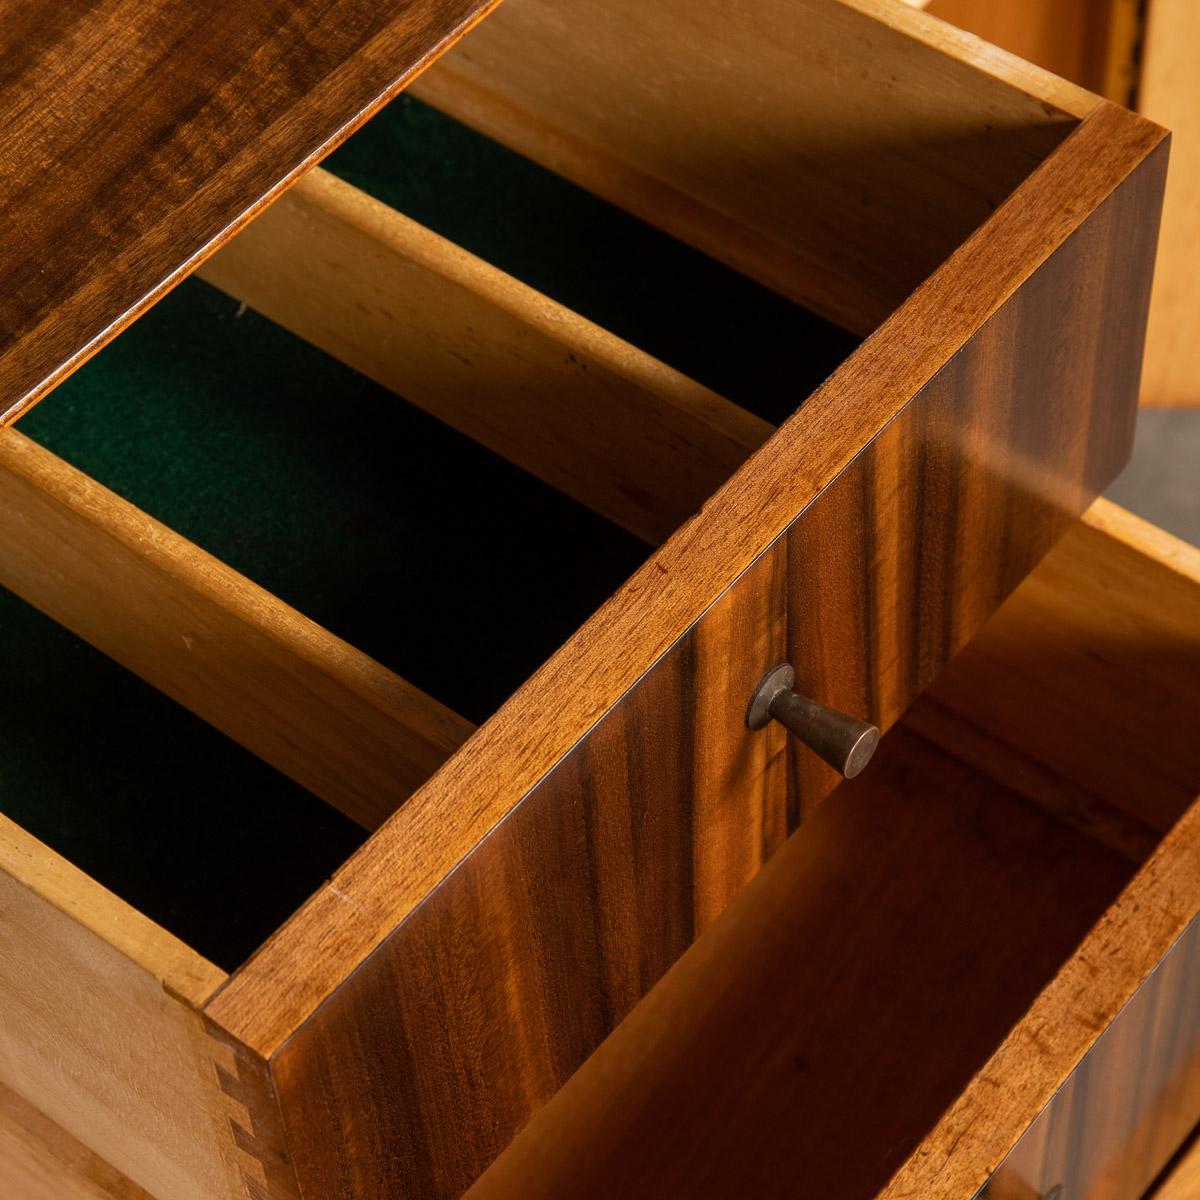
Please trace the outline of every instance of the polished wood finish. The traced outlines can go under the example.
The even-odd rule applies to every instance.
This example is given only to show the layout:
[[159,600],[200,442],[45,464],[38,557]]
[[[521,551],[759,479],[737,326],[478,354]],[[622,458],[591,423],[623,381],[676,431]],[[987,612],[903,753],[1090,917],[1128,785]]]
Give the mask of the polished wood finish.
[[[911,1196],[968,1194],[982,1184],[988,1161],[999,1162],[1007,1120],[1031,1124],[1086,1050],[1090,1055],[997,1179],[995,1195],[1012,1196],[1023,1170],[1078,1171],[1078,1177],[1047,1179],[1046,1190],[1063,1181],[1066,1195],[1136,1196],[1150,1181],[1200,1114],[1200,1022],[1195,1005],[1200,872],[1200,803],[1192,802],[1125,893],[990,1063],[986,1076],[1008,1081],[1000,1092],[981,1076],[938,1125],[886,1194],[888,1200]],[[1027,762],[1048,764],[1066,779],[1092,787],[1110,775],[1124,787],[1124,808],[1159,827],[1200,791],[1200,763],[1193,754],[1174,771],[1166,763],[1172,751],[1193,739],[1200,698],[1200,552],[1102,501],[1014,595],[967,653],[986,671],[969,693],[954,664],[934,689],[934,699],[949,705],[967,703],[966,717],[990,721],[988,690],[999,679],[994,664],[1006,656],[1025,655],[1036,668],[1022,672],[1026,695],[1047,701],[1052,726],[1061,713],[1056,697],[1064,686],[1099,719],[1090,739],[1090,761],[1080,757],[1076,731],[1066,725],[1058,752],[1046,741],[1030,741]],[[1075,679],[1063,680],[1064,663],[1041,637],[1021,638],[1049,616],[1048,638],[1063,630],[1055,610],[1083,623],[1070,641],[1087,640],[1092,653],[1080,658],[1076,644],[1066,647]],[[1120,709],[1125,688],[1160,714],[1151,736],[1164,755],[1157,772],[1147,764],[1147,726]],[[1015,731],[1004,719],[1011,702],[998,705],[997,740],[1007,742]],[[1096,1144],[1069,1146],[1080,1127],[1092,1130]],[[1121,1013],[1116,1026],[1096,1043],[1107,1026],[1102,1013]],[[1117,706],[1106,718],[1098,711],[1102,697]],[[1145,989],[1133,996],[1132,984],[1148,979]]]
[[715,1200],[813,1195],[832,1200],[873,1197],[1015,1022],[1128,877],[1129,869],[1113,855],[910,734],[902,722],[885,737],[870,771],[844,785],[770,863],[471,1189],[472,1200],[686,1196]]
[[769,424],[328,173],[317,169],[201,269],[203,278],[654,545],[665,540],[773,431]]
[[[349,864],[338,880],[372,907],[335,939],[341,953],[357,961],[372,951],[444,876],[665,653],[802,512],[810,520],[821,506],[812,505],[876,437],[901,431],[924,409],[928,386],[948,359],[997,315],[1057,249],[1067,253],[1052,260],[1091,272],[1102,269],[1099,254],[1087,255],[1083,229],[1064,247],[1083,214],[1110,200],[1084,226],[1099,241],[1120,221],[1122,205],[1137,213],[1102,267],[1128,315],[1100,302],[1100,280],[1086,292],[1119,331],[1119,338],[1081,318],[1086,345],[1077,371],[1058,366],[1077,402],[1091,406],[1093,378],[1111,390],[1090,423],[1075,410],[1052,419],[1061,436],[1072,438],[1090,427],[1095,444],[1076,444],[1075,457],[1100,468],[1109,444],[1113,469],[1127,451],[1132,414],[1120,389],[1137,370],[1130,361],[1101,372],[1095,354],[1116,353],[1115,343],[1137,332],[1138,283],[1153,236],[1151,214],[1163,163],[1161,131],[1113,108],[1104,108],[1049,163],[782,427],[769,444],[726,485],[698,517],[686,525],[477,733],[471,756],[456,756]],[[301,980],[284,964],[330,921],[337,927],[337,906],[317,902],[303,911],[223,995],[220,1016],[270,1053],[336,986],[346,962],[339,955],[313,954]],[[1033,439],[1037,424],[1023,430],[1031,443],[1019,453],[1022,495],[1063,487],[1066,509],[1082,507],[1104,479],[1066,485],[1054,476],[1065,464]],[[878,667],[884,680],[901,679],[911,667],[888,654]],[[933,444],[956,454],[952,424],[933,428]],[[898,470],[879,476],[880,495],[886,500],[896,491]],[[891,598],[903,595],[896,569],[879,584]],[[911,551],[892,536],[880,546],[901,561]],[[1040,388],[1029,418],[1048,411]],[[846,542],[843,552],[861,566],[858,547]],[[996,367],[1007,372],[1019,356],[1011,353]],[[985,414],[994,407],[980,401],[970,411]],[[479,795],[479,803],[464,807],[462,795]],[[494,773],[501,762],[507,775],[501,786]],[[387,889],[369,886],[386,872]],[[932,482],[952,477],[941,469]]]
[[13,429],[0,432],[0,582],[368,828],[376,828],[470,736],[473,725]]
[[[780,844],[788,834],[786,734],[781,727],[751,736],[742,727],[742,712],[766,664],[785,656],[783,560],[769,553],[712,610],[455,871],[280,1050],[272,1062],[276,1086],[288,1118],[297,1176],[320,1195],[452,1196],[467,1186],[539,1105],[545,1102]],[[350,1127],[370,1122],[387,1155],[363,1155],[345,1143]],[[371,1061],[366,1079],[357,1065]]]
[[51,6],[32,0],[6,0],[0,7],[0,128],[0,400],[0,422],[17,416],[151,304],[284,188],[339,142],[487,11],[493,0],[412,0],[399,6],[360,0],[329,0],[299,7],[274,0],[248,0],[216,6],[159,0],[60,0]]
[[0,1085],[0,1194],[13,1200],[154,1200],[151,1196],[10,1090]]
[[[303,1187],[368,1195],[449,1195],[469,1182],[605,1036],[802,815],[833,788],[837,777],[799,751],[786,756],[740,727],[745,698],[765,667],[789,658],[806,693],[888,727],[1121,466],[1129,444],[1140,338],[1163,163],[1161,131],[1111,107],[1101,108],[837,375],[476,735],[471,754],[454,757],[217,996],[207,1013],[271,1064]],[[350,1127],[394,1151],[372,1157],[348,1152]],[[1064,338],[1062,313],[1077,323]]]
[[924,15],[883,0],[757,0],[752,10],[711,0],[605,0],[507,0],[493,16],[417,84],[414,94],[853,331],[868,333],[905,300],[1097,103],[1097,98]]
[[[932,1054],[901,1056],[895,1077],[927,1080],[908,1109],[878,1090],[880,1155],[855,1165],[879,1184],[968,1083],[1130,872],[1131,842],[1116,853],[903,728],[890,742],[896,766],[860,795],[867,815],[883,795],[896,836],[871,840],[823,800],[837,780],[774,729],[751,735],[741,724],[747,695],[767,665],[789,658],[805,692],[888,727],[897,719],[1120,466],[1127,451],[1165,150],[1162,130],[876,0],[805,0],[778,28],[804,28],[766,73],[755,52],[779,48],[750,22],[731,39],[723,5],[670,5],[647,60],[621,23],[646,19],[624,0],[604,14],[517,0],[549,62],[562,57],[563,103],[490,97],[481,108],[584,181],[612,180],[612,195],[740,266],[874,335],[470,741],[230,980],[59,862],[38,876],[46,852],[14,831],[0,881],[22,933],[0,947],[0,1000],[17,1018],[0,1028],[0,1079],[142,1188],[165,1199],[452,1196],[466,1188],[720,916],[800,821],[813,954],[854,945],[834,938],[840,910],[872,949],[834,980],[822,1020],[835,1020],[842,997],[884,1003],[908,959],[922,959],[947,996],[963,988],[963,1039],[945,1039],[946,1016],[924,1009],[927,977],[915,971],[898,1009],[937,1033]],[[8,535],[29,587],[132,663],[147,645],[163,660],[142,668],[302,771],[376,821],[396,803],[389,740],[408,737],[395,681],[11,432],[0,445],[13,514]],[[468,262],[456,308],[548,332],[530,294]],[[395,50],[393,33],[432,11],[424,2],[379,20],[389,33],[296,102],[308,114]],[[215,684],[195,672],[189,628],[198,615],[254,662],[252,695],[239,694],[214,651]],[[237,165],[168,213],[205,217],[207,201],[272,156],[274,124]],[[1078,1040],[1073,1026],[1002,1118],[1013,1131]],[[1157,945],[1164,909],[1154,888],[1122,917],[1141,950]],[[881,939],[858,867],[882,874],[897,924]],[[717,425],[737,417],[673,378],[666,397]],[[88,273],[59,309],[66,341],[90,302]],[[790,171],[776,134],[811,137],[818,159]],[[437,287],[468,261],[427,240]],[[715,100],[738,118],[699,142],[687,121],[706,122]],[[139,269],[181,243],[152,203],[165,242],[142,245]],[[593,95],[608,100],[619,137],[590,124]],[[960,936],[911,944],[923,918]],[[113,582],[146,608],[135,623],[111,596]],[[596,66],[621,48],[631,72],[615,80]],[[928,862],[942,863],[957,892],[929,887]],[[625,357],[620,387],[659,369]],[[657,85],[672,46],[679,94]],[[652,420],[663,401],[660,372],[643,397]],[[843,1058],[812,1075],[849,1086]],[[708,144],[710,162],[679,162],[678,150]],[[400,224],[372,204],[353,204],[390,231]],[[851,1129],[806,1141],[819,1156]],[[803,1050],[784,1062],[790,1076],[809,1072]],[[971,910],[983,878],[997,904]],[[215,242],[196,220],[201,242],[184,270]],[[602,359],[614,342],[586,329]],[[339,209],[339,239],[358,217]],[[508,77],[503,54],[483,74]],[[21,355],[52,344],[24,336]],[[312,39],[326,51],[347,30]],[[557,110],[575,132],[544,123]],[[641,156],[622,157],[646,130]],[[738,69],[712,71],[720,52]],[[1111,996],[1131,978],[1114,970]]]
[[[1017,1134],[1032,1124],[1086,1054],[1099,1052],[1099,1038],[1155,971],[1166,954],[1194,923],[1200,907],[1200,806],[1192,807],[1062,970],[881,1194],[880,1200],[907,1200],[911,1197],[975,1195]],[[1155,1030],[1141,1022],[1153,1018],[1155,998],[1133,1008],[1138,1022],[1114,1037],[1111,1048],[1114,1076],[1081,1076],[1077,1118],[1087,1103],[1103,1148],[1113,1152],[1114,1182],[1126,1171],[1149,1182],[1175,1146],[1156,1143],[1160,1135],[1154,1117],[1174,1121],[1170,1108],[1155,1107],[1164,1097],[1153,1090],[1172,1078],[1184,1088],[1175,1098],[1193,1106],[1197,1103],[1195,1046],[1195,1008],[1190,1002],[1170,1013],[1167,1029]],[[1163,987],[1195,998],[1195,955],[1189,938],[1189,949],[1165,974]],[[1104,1163],[1080,1155],[1077,1169],[1103,1177]],[[1153,1168],[1141,1153],[1163,1155]],[[1137,1191],[1115,1190],[1112,1196],[1136,1196]],[[1033,1141],[1028,1152],[1037,1158],[1039,1142]],[[1067,1116],[1070,1100],[1054,1123]],[[1178,1031],[1187,1037],[1171,1046]],[[1048,1155],[1061,1153],[1051,1144]]]
[[1140,112],[1173,131],[1172,163],[1167,183],[1146,350],[1142,402],[1154,406],[1200,406],[1200,308],[1196,248],[1200,243],[1200,78],[1195,70],[1195,47],[1200,44],[1200,7],[1188,0],[932,0],[927,11],[993,43]]
[[[1006,784],[926,741],[912,729],[911,710],[885,738],[871,771],[838,789],[469,1191],[472,1199],[683,1195],[868,1197],[970,1197],[1034,1120],[988,1196],[1030,1200],[1065,1182],[1064,1196],[1139,1197],[1200,1114],[1200,1011],[1194,1002],[1200,965],[1200,799],[1193,803],[1118,898],[1132,867],[1021,795],[1026,762],[1014,763]],[[1184,572],[1191,626],[1176,648],[1192,670],[1162,680],[1164,734],[1192,732],[1200,693],[1200,552],[1150,533],[1101,502],[1047,557],[964,654],[1006,656],[1032,698],[1056,687],[1061,667],[1038,640],[1015,642],[996,626],[1021,619],[1030,625],[1047,609],[1046,591],[1059,591],[1063,610],[1100,609],[1089,631],[1095,654],[1075,686],[1107,690],[1131,636],[1147,648],[1175,644],[1186,603],[1178,593],[1159,606],[1155,584]],[[1143,751],[1139,732],[1101,729],[1092,754],[1125,780]],[[1100,581],[1126,577],[1132,548],[1140,546],[1143,611],[1131,629],[1121,588],[1110,596]],[[946,705],[971,692],[938,680],[932,692]],[[1075,934],[1113,897],[1116,902],[1078,947]],[[1092,568],[1081,577],[1068,569],[1083,558]]]

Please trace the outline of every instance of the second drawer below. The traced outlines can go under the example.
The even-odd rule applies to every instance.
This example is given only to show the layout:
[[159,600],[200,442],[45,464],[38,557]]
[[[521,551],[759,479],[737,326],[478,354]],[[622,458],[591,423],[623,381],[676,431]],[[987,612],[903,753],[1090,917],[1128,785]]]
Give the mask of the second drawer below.
[[476,1184],[474,1199],[676,1195],[971,1200],[991,1179],[991,1200],[1051,1196],[1137,1200],[1200,1117],[1200,775],[1200,554],[1103,502],[1061,544],[890,734],[866,774],[841,786]]

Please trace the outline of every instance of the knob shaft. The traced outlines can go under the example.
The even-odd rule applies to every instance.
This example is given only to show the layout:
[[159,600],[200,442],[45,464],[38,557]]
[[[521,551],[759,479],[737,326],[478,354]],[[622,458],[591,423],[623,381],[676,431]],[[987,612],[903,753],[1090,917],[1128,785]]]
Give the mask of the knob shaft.
[[852,778],[860,773],[871,759],[880,740],[880,731],[876,726],[829,707],[792,690],[796,672],[785,662],[773,668],[764,677],[754,692],[746,713],[746,726],[752,730],[762,729],[773,719],[778,721],[827,763],[847,778]]

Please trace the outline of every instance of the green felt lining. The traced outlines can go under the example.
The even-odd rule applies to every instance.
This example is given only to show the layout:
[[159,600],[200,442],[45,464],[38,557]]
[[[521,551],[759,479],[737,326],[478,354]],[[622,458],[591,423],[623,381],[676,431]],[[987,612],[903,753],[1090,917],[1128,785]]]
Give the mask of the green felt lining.
[[[641,562],[648,549],[634,538],[291,335],[197,281],[188,281],[77,373],[22,422],[21,430],[474,721],[486,718]],[[275,771],[14,597],[1,596],[0,804],[8,815],[221,966],[231,970],[362,842],[362,831]],[[334,155],[330,168],[771,419],[781,419],[853,347],[853,340],[729,271],[426,108],[402,98]]]
[[775,424],[781,423],[857,347],[858,338],[420,102],[402,95],[324,162],[330,171]]

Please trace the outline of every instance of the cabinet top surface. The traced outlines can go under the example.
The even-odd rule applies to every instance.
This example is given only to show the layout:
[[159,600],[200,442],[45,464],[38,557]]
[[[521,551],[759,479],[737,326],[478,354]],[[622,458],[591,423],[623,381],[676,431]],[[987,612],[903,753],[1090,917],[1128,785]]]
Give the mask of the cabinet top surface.
[[67,0],[48,6],[33,0],[0,0],[0,398],[0,424],[18,416],[206,257],[280,191],[343,139],[486,12],[496,0],[404,0],[383,6],[363,0],[227,0],[203,5],[184,0]]

